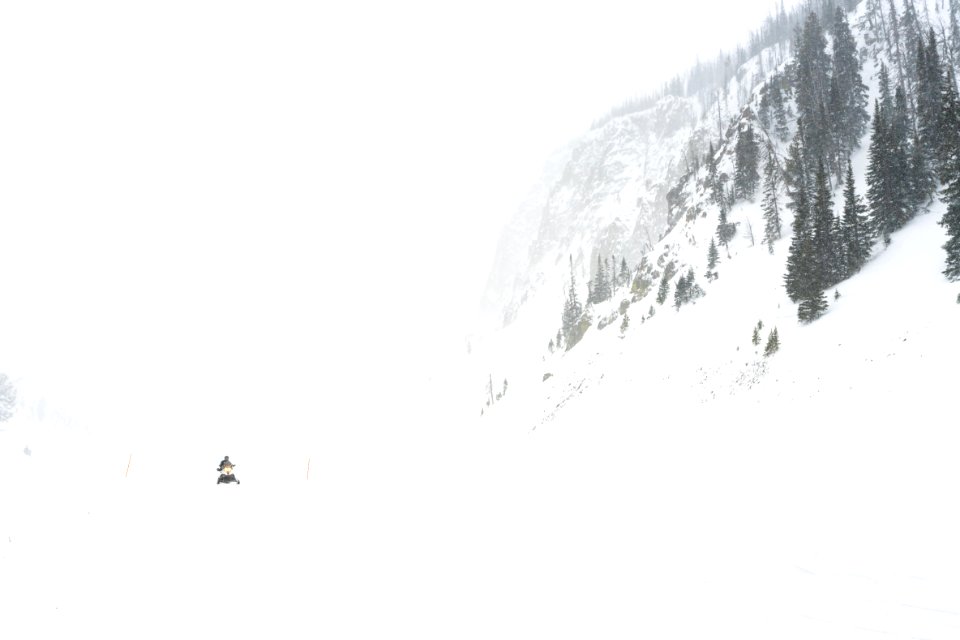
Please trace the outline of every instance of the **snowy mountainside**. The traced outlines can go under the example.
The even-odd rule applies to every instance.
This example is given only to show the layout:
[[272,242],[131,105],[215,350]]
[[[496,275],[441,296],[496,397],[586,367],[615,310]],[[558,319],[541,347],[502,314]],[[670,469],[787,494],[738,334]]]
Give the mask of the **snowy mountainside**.
[[[945,232],[937,223],[945,208],[937,199],[901,232],[890,247],[876,245],[865,270],[827,291],[830,309],[825,317],[806,327],[797,324],[796,305],[788,299],[783,284],[792,220],[781,185],[783,235],[770,254],[762,243],[763,221],[759,198],[735,204],[728,217],[738,230],[727,252],[722,248],[716,281],[705,279],[708,246],[717,229],[719,209],[711,200],[704,167],[674,182],[673,223],[661,240],[650,247],[636,271],[647,286],[640,291],[619,289],[610,300],[590,306],[591,325],[581,343],[566,351],[546,347],[558,328],[570,270],[561,260],[553,270],[565,283],[530,299],[514,324],[476,341],[473,385],[485,419],[528,429],[538,428],[600,388],[627,388],[640,399],[710,402],[718,398],[743,395],[758,403],[800,402],[815,397],[841,399],[862,392],[864,401],[874,403],[899,386],[927,399],[931,389],[943,386],[938,373],[949,368],[950,358],[960,356],[954,347],[938,348],[936,342],[947,343],[958,318],[957,291],[942,275]],[[770,63],[777,58],[770,49],[748,61],[732,80],[726,94],[745,97],[736,117],[730,121],[717,148],[718,174],[734,175],[733,147],[741,123],[750,122],[756,129],[760,87],[755,78],[766,68],[768,78],[785,68]],[[867,48],[865,2],[849,18],[864,65],[862,73],[872,101],[878,92],[877,75],[883,51]],[[678,309],[671,304],[678,279],[691,269],[705,296]],[[859,195],[865,195],[868,133],[851,159]],[[500,403],[479,392],[490,378],[510,381]],[[667,266],[673,268],[668,300],[662,305],[655,301],[659,281]],[[783,349],[769,358],[762,354],[772,328],[776,326]],[[783,162],[788,145],[765,135]],[[836,216],[843,210],[839,185],[832,194]],[[581,298],[590,272],[576,271]],[[751,343],[751,331],[761,324],[761,344]],[[709,109],[698,130],[709,131]]]
[[483,300],[483,313],[496,326],[510,324],[522,313],[527,313],[526,303],[546,290],[562,292],[568,256],[572,256],[579,275],[586,278],[595,267],[597,254],[623,256],[633,263],[658,240],[668,225],[667,193],[674,180],[686,170],[684,155],[698,122],[696,101],[669,96],[645,111],[616,118],[559,151],[549,162],[541,183],[534,188],[503,232]]

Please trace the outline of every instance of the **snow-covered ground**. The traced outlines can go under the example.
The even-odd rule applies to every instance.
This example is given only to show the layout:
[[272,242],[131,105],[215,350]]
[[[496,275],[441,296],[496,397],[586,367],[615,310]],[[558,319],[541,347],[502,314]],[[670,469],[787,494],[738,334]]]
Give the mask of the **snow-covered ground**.
[[[678,312],[666,306],[622,340],[614,326],[567,354],[571,366],[546,382],[512,379],[508,393],[485,417],[477,417],[467,371],[438,371],[429,384],[339,413],[315,430],[279,422],[252,430],[101,431],[17,416],[0,431],[0,627],[3,637],[202,637],[228,630],[232,637],[439,638],[874,638],[951,640],[960,634],[960,438],[955,417],[955,363],[959,361],[957,288],[941,278],[943,233],[937,209],[912,221],[857,277],[840,285],[842,295],[814,325],[797,326],[792,304],[752,292],[779,286],[766,261],[782,259],[741,241],[704,298]],[[748,341],[757,318],[779,329],[782,350],[765,361]],[[216,486],[215,465],[225,453],[236,462],[240,486]],[[566,398],[562,409],[544,415],[544,398]],[[563,395],[575,375],[586,385],[583,393]]]
[[[960,321],[957,288],[941,278],[943,234],[939,207],[910,223],[857,277],[840,285],[842,294],[825,317],[810,326],[797,325],[794,306],[767,294],[780,286],[765,248],[739,245],[704,299],[678,312],[665,306],[645,325],[632,324],[625,339],[612,327],[563,356],[576,364],[556,366],[557,376],[540,384],[538,401],[522,401],[520,380],[483,420],[489,430],[516,428],[517,419],[529,429],[527,472],[546,487],[557,511],[569,510],[565,520],[547,525],[542,534],[576,550],[569,555],[591,568],[573,580],[594,585],[598,596],[592,618],[617,621],[596,635],[618,637],[954,638],[960,631],[960,512],[960,442],[952,393],[960,347],[954,336]],[[749,342],[756,320],[779,330],[782,350],[765,360]]]
[[[651,340],[610,338],[623,350],[605,361],[604,376],[548,420],[524,422],[514,390],[484,419],[463,417],[461,398],[442,395],[460,384],[455,372],[399,406],[359,408],[350,426],[325,439],[294,432],[202,435],[178,442],[160,437],[132,439],[14,420],[0,434],[0,629],[5,637],[202,637],[228,631],[232,637],[603,638],[956,638],[960,632],[960,446],[951,393],[960,347],[950,336],[960,320],[954,288],[938,279],[942,232],[934,212],[917,218],[855,279],[840,286],[843,294],[823,319],[805,328],[795,324],[791,307],[760,296],[747,310],[725,305],[717,291],[679,312],[665,308],[644,328]],[[750,352],[749,332],[757,314],[779,329],[783,346],[751,387],[730,385],[741,364],[763,359]],[[746,282],[757,261],[773,259],[759,246],[724,264],[716,287]],[[217,486],[214,467],[224,453],[236,461],[240,486]],[[684,337],[690,342],[655,369],[635,366]],[[712,332],[691,332],[705,318],[726,317]],[[732,328],[742,329],[740,342],[728,340]]]

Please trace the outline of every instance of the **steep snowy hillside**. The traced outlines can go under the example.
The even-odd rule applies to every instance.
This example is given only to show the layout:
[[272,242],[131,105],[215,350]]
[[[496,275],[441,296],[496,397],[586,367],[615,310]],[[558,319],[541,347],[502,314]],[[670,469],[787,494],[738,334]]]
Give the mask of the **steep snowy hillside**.
[[[727,218],[738,230],[728,249],[721,248],[717,280],[706,278],[708,246],[717,233],[719,208],[711,198],[706,167],[670,183],[672,192],[670,229],[643,254],[643,262],[632,270],[634,289],[620,288],[608,301],[588,306],[591,323],[582,341],[570,350],[553,347],[571,277],[565,254],[554,256],[553,287],[528,298],[511,326],[475,339],[473,384],[479,414],[527,428],[536,428],[589,389],[608,384],[622,372],[642,390],[656,381],[670,380],[674,395],[700,400],[749,391],[761,403],[761,387],[774,396],[796,399],[818,393],[838,393],[833,385],[812,383],[844,370],[852,379],[830,378],[844,389],[858,386],[851,377],[865,375],[856,367],[846,371],[840,366],[856,338],[858,356],[871,363],[904,351],[888,345],[922,331],[915,326],[935,321],[944,334],[934,333],[931,340],[949,341],[949,327],[956,314],[957,288],[942,277],[944,229],[936,224],[945,209],[938,200],[923,208],[921,216],[898,234],[889,248],[877,242],[866,269],[828,291],[830,312],[812,326],[798,326],[796,305],[788,299],[783,286],[792,220],[783,186],[779,190],[783,235],[770,254],[762,243],[764,221],[759,190],[753,199],[736,203]],[[795,121],[782,141],[758,123],[762,84],[755,81],[765,68],[768,79],[786,68],[775,64],[779,52],[770,49],[747,61],[726,90],[728,95],[743,97],[743,106],[717,142],[717,172],[731,177],[735,174],[734,148],[741,125],[749,123],[774,147],[782,167],[787,161],[787,142],[796,131]],[[873,3],[862,3],[850,17],[872,102],[878,94],[879,62],[889,61],[887,50],[874,38]],[[672,304],[677,282],[691,269],[705,296],[677,310]],[[867,134],[851,158],[859,196],[866,194]],[[574,272],[581,300],[586,298],[585,283],[593,277],[582,254],[574,254]],[[567,218],[552,233],[553,238],[567,237],[589,227],[589,221]],[[777,327],[782,351],[768,359],[761,354],[772,327]],[[877,270],[901,273],[902,291],[871,277]],[[510,383],[501,403],[484,390],[492,377],[496,393],[504,379]],[[663,304],[657,303],[657,286],[667,269],[669,293]],[[839,217],[844,207],[839,183],[833,193],[834,213]],[[760,322],[762,342],[756,348],[749,340]],[[709,138],[709,121],[701,119],[696,129]],[[784,365],[790,373],[781,378],[769,372]],[[822,336],[823,343],[807,340],[806,336]],[[937,15],[937,6],[931,3],[927,13]],[[795,356],[797,366],[781,364]],[[936,358],[917,350],[915,357]],[[596,230],[581,237],[597,239]],[[940,375],[930,372],[931,384]],[[908,295],[911,302],[895,302]]]
[[563,275],[568,256],[572,255],[579,274],[589,274],[598,256],[619,255],[634,263],[658,241],[668,225],[667,193],[671,184],[687,169],[685,157],[693,147],[699,154],[705,146],[694,141],[707,138],[705,132],[693,133],[698,121],[696,100],[670,97],[645,111],[617,118],[585,136],[554,157],[544,174],[543,182],[519,209],[502,236],[484,299],[484,311],[499,325],[511,323],[517,317],[525,303],[545,291],[563,290]]

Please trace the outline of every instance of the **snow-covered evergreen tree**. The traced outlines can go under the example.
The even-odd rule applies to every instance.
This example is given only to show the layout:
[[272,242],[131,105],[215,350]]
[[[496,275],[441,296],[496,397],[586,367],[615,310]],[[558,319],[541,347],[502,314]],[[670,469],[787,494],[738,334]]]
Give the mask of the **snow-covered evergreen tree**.
[[611,281],[608,275],[608,266],[598,253],[597,262],[597,270],[590,289],[590,295],[588,299],[588,303],[595,304],[611,299],[612,293]]
[[670,284],[667,270],[665,271],[661,279],[656,300],[657,303],[662,305],[665,302],[670,290]]
[[779,340],[777,328],[775,326],[769,333],[764,352],[764,356],[769,356],[777,352],[779,348]]
[[678,310],[681,306],[690,302],[702,296],[704,292],[695,281],[695,275],[692,267],[690,267],[685,275],[681,276],[678,280],[676,285],[674,297],[674,305]]
[[943,72],[939,56],[935,34],[931,28],[926,46],[921,39],[918,44],[917,58],[917,93],[916,97],[917,113],[917,126],[920,136],[920,141],[926,165],[932,169],[936,166],[941,126],[941,107],[943,83]]
[[779,170],[776,162],[775,153],[772,147],[768,145],[764,170],[764,181],[762,206],[764,222],[764,234],[763,243],[767,245],[769,252],[773,254],[773,243],[782,237],[782,225],[780,216],[779,195]]
[[945,78],[941,87],[941,125],[938,132],[937,167],[941,183],[946,184],[950,182],[952,176],[949,168],[952,166],[954,156],[960,148],[960,130],[955,125],[955,121],[952,114],[956,112],[960,99],[958,95],[955,75],[953,67],[948,67]]
[[711,236],[710,244],[708,248],[707,261],[707,271],[705,275],[709,279],[713,279],[715,276],[715,270],[719,257],[719,253],[714,238]]
[[776,76],[771,83],[771,104],[774,134],[780,142],[786,142],[789,137],[789,129],[785,110],[783,92],[781,86],[782,80],[780,76]]
[[949,88],[945,91],[942,115],[944,129],[954,132],[948,138],[948,142],[954,145],[952,152],[947,151],[944,146],[944,155],[947,159],[943,172],[945,185],[941,197],[948,207],[939,223],[945,227],[948,238],[943,247],[946,252],[946,265],[943,273],[951,281],[960,280],[960,101],[957,97],[952,69],[950,69],[947,81]]
[[844,157],[858,147],[869,120],[867,109],[868,99],[868,90],[862,79],[860,61],[855,40],[849,26],[845,12],[838,6],[834,15],[832,32],[833,38],[833,78],[837,93],[836,106],[839,110],[833,113],[836,123],[835,129],[839,134],[840,156]]
[[936,191],[936,180],[920,137],[918,132],[914,132],[914,137],[910,145],[909,174],[909,206],[914,212],[931,201],[933,195]]
[[815,275],[811,285],[821,291],[839,282],[840,271],[837,257],[835,253],[837,245],[833,234],[835,226],[834,221],[832,196],[826,169],[823,161],[819,162],[815,179],[814,197],[812,205],[813,222],[812,229],[812,237],[814,252],[812,259],[811,269]]
[[802,142],[804,129],[802,119],[798,119],[798,130],[790,147],[787,168],[791,186],[788,190],[788,202],[786,206],[793,211],[792,236],[786,264],[785,286],[788,297],[795,303],[802,299],[810,287],[812,274],[810,268],[813,252],[811,214],[804,155],[802,148]]
[[688,294],[690,283],[685,275],[683,275],[677,280],[674,292],[674,305],[677,310],[686,302]]
[[828,303],[825,295],[823,289],[815,289],[809,292],[809,297],[800,300],[798,307],[798,319],[803,323],[810,323],[821,317],[828,307]]
[[801,183],[806,184],[806,180],[807,170],[805,157],[806,153],[805,138],[805,133],[806,129],[802,118],[797,118],[797,130],[791,143],[788,149],[784,172],[784,181],[789,188],[795,190]]
[[752,127],[748,124],[740,130],[735,147],[735,167],[734,188],[737,197],[747,200],[752,200],[759,181],[758,163],[759,149]]
[[914,203],[916,199],[914,192],[910,142],[912,128],[905,91],[902,85],[897,85],[894,102],[895,106],[889,134],[890,151],[892,155],[889,168],[891,180],[895,190],[896,202],[895,217],[897,229],[901,228],[913,217],[916,210]]
[[884,88],[884,68],[881,72],[881,99],[875,103],[867,172],[867,199],[869,204],[871,229],[876,236],[881,237],[889,245],[891,235],[907,220],[909,211],[907,181],[910,174],[906,169],[908,165],[904,155],[904,144],[896,137],[906,131],[902,121],[898,126],[894,121],[900,119],[889,96],[889,84]]
[[583,308],[577,296],[575,275],[571,255],[570,260],[570,285],[562,316],[562,328],[563,340],[568,349],[579,340],[579,335],[578,327],[583,314]]
[[814,158],[818,160],[828,153],[830,134],[828,122],[825,118],[825,107],[829,102],[831,56],[826,51],[826,40],[818,15],[814,12],[810,12],[799,35],[798,47],[795,58],[795,70],[794,85],[798,114],[806,126],[806,133],[804,144],[808,152],[808,172],[812,174],[816,166]]
[[872,236],[870,232],[868,220],[865,215],[867,208],[863,203],[861,198],[857,193],[851,164],[848,160],[844,192],[843,227],[843,237],[845,277],[852,275],[862,268],[869,256],[872,244]]

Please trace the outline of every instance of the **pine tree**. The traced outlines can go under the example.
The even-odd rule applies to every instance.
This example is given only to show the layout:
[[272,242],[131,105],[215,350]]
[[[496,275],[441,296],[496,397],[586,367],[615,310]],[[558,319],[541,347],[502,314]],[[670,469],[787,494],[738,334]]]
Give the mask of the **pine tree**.
[[919,135],[915,132],[911,146],[909,186],[910,197],[908,206],[914,211],[929,203],[936,190],[936,183],[934,175],[929,166],[926,151]]
[[[824,294],[824,274],[829,269],[818,262],[818,255],[826,252],[820,249],[821,243],[832,243],[830,232],[820,229],[827,217],[813,210],[808,200],[804,174],[799,175],[800,183],[790,194],[791,202],[787,205],[794,210],[793,236],[787,259],[787,272],[785,276],[785,287],[791,300],[799,303],[798,316],[802,322],[811,322],[820,316],[828,306]],[[821,162],[818,170],[817,209],[825,209],[825,198],[821,192],[826,182],[826,175]],[[828,228],[832,228],[832,224],[826,223]]]
[[900,211],[903,205],[898,177],[894,175],[896,168],[893,163],[897,155],[892,138],[891,127],[887,121],[887,114],[880,101],[875,106],[867,172],[867,198],[869,205],[871,229],[874,235],[883,238],[885,244],[889,244],[891,235],[897,228],[901,216]]
[[725,202],[720,207],[719,217],[716,235],[721,244],[727,249],[729,256],[729,242],[735,234],[735,226],[728,222],[727,213],[727,208]]
[[855,40],[852,34],[844,11],[837,6],[833,23],[833,76],[837,88],[839,112],[834,113],[838,123],[836,128],[840,134],[840,154],[848,154],[859,146],[859,142],[865,132],[869,117],[867,110],[868,98],[868,91],[862,80],[860,61]]
[[578,327],[583,314],[583,308],[577,297],[575,277],[571,255],[570,260],[570,270],[571,274],[570,285],[562,316],[562,332],[564,341],[568,349],[579,340],[579,331]]
[[903,57],[901,49],[901,42],[899,24],[899,20],[893,0],[889,0],[889,6],[888,13],[890,29],[890,33],[894,38],[889,44],[894,62],[895,62],[898,74],[898,84],[904,81],[904,75]]
[[[823,161],[828,168],[834,166],[834,160],[836,153],[833,135],[834,128],[827,113],[826,102],[821,102],[818,107],[813,125],[807,127],[807,150],[808,175],[815,175],[818,162]],[[828,81],[827,101],[829,101],[829,83]]]
[[705,188],[711,193],[711,199],[715,199],[718,177],[718,172],[713,143],[709,142],[709,147],[705,161],[707,172],[705,183]]
[[771,108],[770,88],[768,84],[762,91],[757,113],[758,120],[763,131],[769,132],[771,129],[770,108]]
[[828,307],[828,303],[823,290],[818,289],[811,292],[809,297],[800,301],[798,307],[798,319],[804,323],[810,323],[821,317]]
[[789,129],[785,112],[783,94],[781,88],[781,78],[778,76],[773,79],[771,90],[771,103],[773,112],[774,132],[777,138],[781,142],[786,142],[789,137]]
[[799,186],[790,193],[791,202],[787,206],[794,210],[793,233],[786,263],[785,286],[788,296],[792,301],[797,302],[802,299],[811,288],[813,275],[810,268],[813,254],[812,232],[810,226],[810,209],[805,186]]
[[622,256],[620,267],[619,277],[621,286],[625,286],[629,284],[630,278],[630,273],[626,259]]
[[690,284],[685,274],[677,280],[674,295],[674,305],[677,310],[688,300],[688,295]]
[[703,291],[695,281],[695,275],[692,267],[690,267],[685,275],[678,280],[676,285],[674,299],[674,304],[678,311],[681,306],[690,302],[704,295]]
[[814,252],[812,268],[815,274],[812,286],[821,291],[839,282],[839,274],[838,261],[835,252],[837,244],[833,237],[834,226],[833,203],[826,170],[824,163],[819,161],[815,182],[815,188],[813,204],[813,242]]
[[942,192],[942,199],[948,207],[939,223],[945,227],[948,238],[943,247],[946,252],[946,265],[943,272],[949,281],[960,281],[960,138],[960,102],[957,98],[952,68],[948,74],[947,84],[951,86],[945,93],[942,116],[945,130],[950,129],[954,133],[947,139],[954,145],[952,151],[943,150],[947,161],[944,166],[944,188]]
[[792,142],[788,149],[784,173],[784,180],[787,186],[792,189],[796,189],[797,185],[806,181],[805,177],[807,173],[806,165],[805,126],[802,118],[797,118],[797,131]]
[[765,347],[764,356],[769,356],[777,352],[779,348],[779,340],[777,328],[775,326],[769,334]]
[[665,271],[661,280],[656,299],[656,302],[661,305],[665,302],[670,290],[670,285],[667,271]]
[[778,168],[776,162],[775,153],[772,146],[768,146],[764,174],[764,182],[762,207],[765,224],[763,241],[768,247],[769,252],[773,254],[773,243],[781,238],[782,228],[778,200],[779,181]]
[[948,238],[943,247],[946,253],[946,265],[943,272],[949,281],[960,281],[960,167],[955,167],[956,177],[948,184],[943,193],[944,201],[948,204],[947,209],[939,223],[946,228]]
[[727,247],[729,241],[732,237],[727,220],[727,216],[728,208],[723,179],[718,177],[714,184],[712,199],[719,207],[719,216],[716,234],[721,245]]
[[833,216],[832,232],[831,233],[833,244],[832,252],[834,257],[835,278],[834,283],[837,283],[846,278],[849,270],[846,253],[842,218],[839,216]]
[[751,340],[752,344],[755,346],[759,345],[760,339],[760,330],[758,327],[754,327]]
[[707,257],[707,270],[706,277],[712,280],[715,276],[715,270],[719,257],[719,253],[713,237],[711,237],[710,245],[709,245]]
[[953,68],[948,66],[946,76],[941,89],[941,126],[939,132],[938,156],[937,160],[938,172],[941,182],[945,185],[951,181],[952,175],[950,169],[953,165],[954,157],[960,147],[960,129],[956,125],[956,118],[954,114],[960,109],[960,99],[958,95],[956,81]]
[[892,183],[895,197],[894,206],[894,215],[897,229],[901,228],[913,217],[915,210],[913,203],[914,199],[912,180],[913,175],[910,170],[911,162],[910,136],[912,128],[910,121],[905,91],[902,85],[898,85],[895,92],[895,107],[890,132],[890,141],[892,155],[888,169]]
[[794,302],[801,300],[809,289],[812,281],[811,265],[813,253],[811,214],[804,158],[802,149],[803,125],[802,119],[798,119],[798,131],[790,148],[787,164],[792,186],[788,191],[788,202],[786,206],[793,211],[792,237],[787,259],[785,279],[785,286],[788,297]]
[[845,148],[843,125],[841,118],[844,112],[844,106],[838,79],[834,75],[831,79],[829,111],[830,117],[826,117],[830,138],[829,143],[830,147],[829,166],[837,177],[838,183],[842,178],[842,158],[849,154],[849,150]]
[[867,219],[865,215],[867,208],[856,193],[854,178],[851,164],[848,158],[845,186],[844,190],[843,233],[845,277],[852,275],[861,269],[869,257],[872,241]]
[[941,125],[941,108],[943,84],[943,72],[939,56],[935,34],[931,28],[926,47],[921,39],[918,44],[917,59],[917,121],[924,158],[928,167],[936,166]]
[[598,253],[597,262],[597,271],[593,282],[592,291],[592,302],[596,303],[600,303],[609,299],[612,295],[609,279],[607,273],[607,268],[601,256]]
[[[814,158],[820,158],[828,151],[829,127],[824,117],[825,107],[829,100],[829,87],[830,57],[826,52],[826,40],[817,13],[811,12],[805,21],[800,36],[795,61],[795,91],[798,114],[808,129],[804,143],[809,152],[808,163]],[[808,164],[807,169],[811,172],[815,170],[815,164]]]
[[906,73],[905,84],[910,90],[911,95],[915,95],[914,84],[916,77],[913,72],[917,66],[918,43],[922,41],[922,30],[914,7],[913,0],[904,0],[904,11],[901,17],[900,25],[903,36],[903,46],[904,70],[912,73]]
[[759,149],[752,126],[748,125],[740,131],[735,147],[735,169],[734,188],[737,197],[748,200],[752,199],[759,181],[758,164]]
[[894,107],[893,102],[893,95],[890,82],[889,72],[885,64],[881,63],[878,82],[880,107],[887,117],[892,113]]

